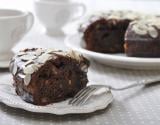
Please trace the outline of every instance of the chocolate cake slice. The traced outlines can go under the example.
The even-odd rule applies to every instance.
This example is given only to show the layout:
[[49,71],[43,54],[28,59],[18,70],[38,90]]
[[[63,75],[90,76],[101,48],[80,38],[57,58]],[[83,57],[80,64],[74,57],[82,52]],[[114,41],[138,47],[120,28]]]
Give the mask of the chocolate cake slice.
[[135,21],[130,24],[125,36],[125,51],[127,55],[127,56],[138,57],[160,57],[160,18],[156,17],[155,18],[151,18],[146,20]]
[[89,61],[81,55],[74,51],[65,52],[56,50],[50,49],[32,48],[34,49],[26,49],[19,52],[16,56],[12,58],[10,65],[10,70],[13,76],[14,81],[14,85],[16,89],[16,93],[25,101],[36,105],[46,105],[54,102],[58,102],[69,98],[74,96],[80,90],[85,87],[88,81],[87,77],[87,73],[89,65]]
[[80,25],[79,31],[83,34],[83,38],[86,44],[86,49],[97,52],[106,53],[117,53],[124,52],[124,46],[123,48],[124,42],[124,36],[130,22],[134,20],[138,20],[140,18],[140,14],[135,12],[129,11],[109,11],[107,12],[102,12],[96,13],[87,18],[87,21],[83,21],[85,22]]

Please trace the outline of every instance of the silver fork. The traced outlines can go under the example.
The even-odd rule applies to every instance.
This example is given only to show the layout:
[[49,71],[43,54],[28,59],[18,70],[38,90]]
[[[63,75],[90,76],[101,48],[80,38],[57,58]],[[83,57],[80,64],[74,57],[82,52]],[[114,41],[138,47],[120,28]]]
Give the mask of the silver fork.
[[160,82],[160,78],[156,78],[158,79],[150,80],[146,80],[138,81],[134,84],[129,85],[124,87],[118,88],[113,87],[109,85],[90,85],[79,91],[69,102],[70,105],[79,106],[80,106],[86,103],[88,99],[92,97],[93,95],[97,95],[101,94],[105,92],[108,92],[108,90],[119,91],[120,91],[132,88],[139,86],[150,84]]

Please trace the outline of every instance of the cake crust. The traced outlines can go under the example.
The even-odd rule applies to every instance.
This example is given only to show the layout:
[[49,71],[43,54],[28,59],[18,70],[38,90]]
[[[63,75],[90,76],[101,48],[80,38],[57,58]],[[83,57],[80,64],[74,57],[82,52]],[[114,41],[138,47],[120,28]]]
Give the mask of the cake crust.
[[124,41],[124,36],[128,26],[130,22],[134,20],[138,20],[140,18],[140,14],[132,11],[111,11],[107,12],[100,12],[92,15],[85,21],[80,26],[79,30],[82,34],[83,32],[83,38],[86,44],[86,49],[97,52],[106,53],[119,53],[124,52],[124,47],[123,49]]
[[58,50],[40,49],[35,48],[31,49],[26,49],[18,53],[12,60],[10,64],[10,70],[13,76],[14,81],[14,85],[16,89],[16,93],[25,101],[36,105],[46,105],[54,102],[58,102],[74,96],[80,90],[85,87],[88,81],[87,77],[87,73],[89,65],[89,61],[81,55],[73,51],[68,52],[56,51]]
[[83,39],[86,44],[86,49],[90,50],[91,51],[103,53],[125,53],[127,56],[132,57],[160,57],[160,16],[156,15],[144,14],[131,11],[110,11],[106,12],[101,12],[93,14],[86,19],[80,26],[79,28],[79,32],[82,33]]

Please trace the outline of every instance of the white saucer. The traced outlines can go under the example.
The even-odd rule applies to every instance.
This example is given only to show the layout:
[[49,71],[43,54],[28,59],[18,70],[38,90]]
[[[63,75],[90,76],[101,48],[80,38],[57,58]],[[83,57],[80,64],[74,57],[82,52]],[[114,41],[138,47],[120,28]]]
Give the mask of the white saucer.
[[8,84],[8,82],[6,81],[7,84],[0,84],[0,102],[1,102],[11,107],[23,109],[27,111],[41,113],[47,113],[59,115],[69,114],[73,114],[90,113],[99,110],[101,110],[107,107],[113,100],[113,96],[110,90],[99,95],[93,96],[89,99],[85,105],[81,106],[73,106],[68,104],[69,98],[68,100],[57,103],[49,104],[51,105],[42,106],[38,106],[28,103],[27,103],[20,98],[20,97],[16,95],[15,90],[13,86]]
[[128,57],[124,54],[123,53],[119,54],[107,54],[99,53],[91,51],[85,49],[85,45],[83,39],[82,41],[82,36],[78,34],[74,34],[76,35],[69,36],[66,38],[65,43],[68,47],[79,52],[80,52],[86,56],[90,57],[91,58],[100,63],[110,66],[122,68],[131,69],[140,69],[151,70],[160,69],[160,58],[144,58]]

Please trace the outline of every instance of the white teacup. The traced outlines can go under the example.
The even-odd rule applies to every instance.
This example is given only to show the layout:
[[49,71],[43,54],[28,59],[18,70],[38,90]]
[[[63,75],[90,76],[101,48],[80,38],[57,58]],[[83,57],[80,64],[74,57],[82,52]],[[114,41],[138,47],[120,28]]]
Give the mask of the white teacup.
[[8,62],[10,59],[12,55],[11,49],[15,44],[16,43],[30,30],[33,24],[34,20],[33,15],[29,12],[24,12],[16,10],[2,9],[0,9],[0,67],[6,67],[8,66]]
[[62,30],[63,26],[64,26],[69,22],[74,21],[82,17],[86,11],[86,8],[84,4],[78,3],[73,3],[67,0],[35,0],[35,9],[37,16],[42,24],[46,28],[46,32],[48,35],[57,36],[64,34]]

